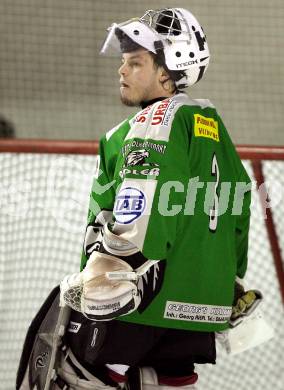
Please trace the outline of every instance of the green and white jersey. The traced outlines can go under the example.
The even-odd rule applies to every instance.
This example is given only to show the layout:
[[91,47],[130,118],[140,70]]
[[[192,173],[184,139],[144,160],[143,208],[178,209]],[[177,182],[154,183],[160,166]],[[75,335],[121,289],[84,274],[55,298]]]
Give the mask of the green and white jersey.
[[[147,259],[160,260],[166,264],[162,286],[159,292],[143,312],[136,311],[118,319],[125,321],[155,326],[206,331],[216,331],[225,329],[230,315],[236,276],[243,277],[246,271],[250,206],[249,179],[224,125],[216,110],[209,100],[192,100],[186,94],[182,93],[149,106],[107,133],[100,142],[100,166],[91,194],[88,223],[93,225],[114,219],[114,232],[135,245]],[[86,249],[82,259],[82,269],[88,259]]]

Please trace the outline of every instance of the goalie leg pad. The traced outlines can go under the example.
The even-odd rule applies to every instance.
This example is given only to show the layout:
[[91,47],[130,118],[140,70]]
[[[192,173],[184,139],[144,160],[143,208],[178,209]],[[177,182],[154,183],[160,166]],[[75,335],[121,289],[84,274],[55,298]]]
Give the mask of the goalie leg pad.
[[78,361],[70,349],[65,352],[61,352],[61,355],[59,367],[57,369],[57,373],[58,377],[65,385],[67,389],[82,390],[115,390],[115,387],[110,386],[105,384],[85,369]]
[[59,308],[59,287],[56,287],[51,293],[30,325],[26,338],[17,375],[16,386],[16,390],[30,390],[34,389],[36,384],[38,390],[44,390],[49,389],[49,385],[53,375],[57,362],[59,349],[64,331],[69,319],[70,311],[69,307]]

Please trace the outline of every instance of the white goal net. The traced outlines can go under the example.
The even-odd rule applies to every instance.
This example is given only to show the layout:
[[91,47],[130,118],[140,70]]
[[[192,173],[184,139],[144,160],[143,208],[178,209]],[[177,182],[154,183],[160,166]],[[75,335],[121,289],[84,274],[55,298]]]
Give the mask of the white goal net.
[[[78,270],[85,227],[90,189],[97,155],[74,153],[65,155],[66,149],[54,148],[59,153],[49,153],[48,148],[37,148],[38,153],[16,152],[10,152],[8,147],[0,153],[0,316],[0,390],[11,390],[15,388],[15,378],[24,338],[30,322],[52,288],[67,274]],[[281,255],[284,251],[284,160],[280,159],[279,154],[275,155],[275,162],[271,151],[271,157],[262,161],[263,170],[265,181],[272,190],[266,206],[271,206],[274,225],[277,239],[276,244],[271,241],[271,231],[266,229],[268,220],[264,218],[256,185],[253,194],[252,217],[250,234],[249,267],[246,279],[247,287],[261,290],[264,294],[263,313],[275,331],[274,339],[247,352],[233,356],[228,356],[218,348],[217,366],[198,366],[199,380],[198,390],[265,390],[269,389],[282,390],[284,385],[284,338],[283,285],[280,280],[283,270]],[[249,154],[244,154],[246,158],[244,163],[253,180],[256,180]],[[251,156],[256,157],[252,148]],[[17,141],[11,141],[15,146]]]

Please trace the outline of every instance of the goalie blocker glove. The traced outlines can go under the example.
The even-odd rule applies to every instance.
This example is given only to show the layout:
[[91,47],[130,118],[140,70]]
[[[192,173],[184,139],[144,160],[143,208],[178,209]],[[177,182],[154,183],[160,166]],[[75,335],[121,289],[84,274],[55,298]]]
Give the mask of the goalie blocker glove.
[[66,304],[75,310],[79,311],[89,319],[99,321],[111,320],[123,315],[128,314],[136,310],[140,303],[141,299],[137,286],[138,278],[149,270],[151,266],[158,262],[154,260],[148,260],[137,269],[133,269],[128,263],[121,259],[107,254],[94,251],[92,254],[84,270],[80,273],[67,276],[62,281],[60,286],[61,294],[60,300],[62,305]]
[[263,298],[259,290],[251,290],[245,291],[242,285],[237,282],[235,284],[235,297],[233,305],[232,314],[229,322],[230,328],[222,332],[216,332],[216,338],[228,354],[233,355],[246,351],[270,340],[274,335],[274,331],[266,321],[261,311],[258,306],[261,302]]
[[230,326],[234,327],[241,323],[245,317],[250,316],[262,300],[263,296],[259,290],[251,290],[245,291],[243,287],[240,283],[236,282],[235,285],[235,297],[233,305],[232,312],[229,322]]

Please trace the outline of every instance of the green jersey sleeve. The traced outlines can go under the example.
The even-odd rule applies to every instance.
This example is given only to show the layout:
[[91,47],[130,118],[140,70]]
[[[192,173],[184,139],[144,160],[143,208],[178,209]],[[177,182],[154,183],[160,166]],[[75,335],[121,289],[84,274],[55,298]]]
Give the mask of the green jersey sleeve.
[[106,223],[112,220],[114,200],[115,200],[116,182],[113,175],[113,171],[115,166],[116,154],[110,155],[107,148],[105,148],[105,144],[108,138],[118,129],[128,131],[129,127],[128,121],[125,121],[120,124],[111,130],[100,140],[99,149],[99,153],[97,158],[95,172],[92,186],[90,194],[86,232],[84,242],[80,269],[82,270],[85,266],[92,251],[97,249],[99,242],[99,236],[102,226]]

